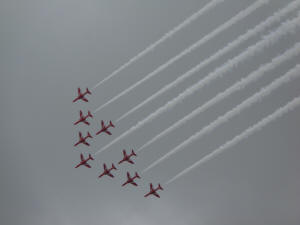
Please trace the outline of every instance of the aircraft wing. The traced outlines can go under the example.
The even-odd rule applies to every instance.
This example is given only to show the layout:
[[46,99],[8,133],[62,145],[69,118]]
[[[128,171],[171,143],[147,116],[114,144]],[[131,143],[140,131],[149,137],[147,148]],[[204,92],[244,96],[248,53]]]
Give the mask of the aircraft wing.
[[80,111],[80,117],[83,117],[83,114],[81,110]]
[[83,122],[88,125],[90,125],[90,123],[84,120]]
[[78,90],[78,95],[81,95],[81,91],[79,87],[77,90]]
[[107,174],[107,175],[113,178],[115,176],[110,173]]
[[91,168],[91,166],[89,164],[85,163],[84,165],[89,168]]
[[132,160],[128,159],[127,161],[132,164],[134,164],[134,162]]
[[109,135],[112,135],[111,132],[110,132],[107,130],[103,131]]
[[80,155],[81,161],[84,161],[85,160],[82,153]]
[[105,128],[105,125],[103,120],[101,120],[101,127],[104,128]]
[[123,150],[123,155],[126,156],[126,152],[127,151]]
[[86,142],[83,142],[85,145],[90,146],[90,144]]
[[79,132],[79,138],[82,139],[82,134],[83,133]]
[[88,100],[84,97],[82,97],[82,100],[86,102],[88,102]]
[[161,197],[155,192],[152,194],[159,198]]
[[135,182],[131,182],[132,185],[137,186],[138,186]]
[[130,179],[130,175],[128,171],[127,174],[127,178]]
[[151,182],[150,185],[150,190],[153,191],[153,186]]

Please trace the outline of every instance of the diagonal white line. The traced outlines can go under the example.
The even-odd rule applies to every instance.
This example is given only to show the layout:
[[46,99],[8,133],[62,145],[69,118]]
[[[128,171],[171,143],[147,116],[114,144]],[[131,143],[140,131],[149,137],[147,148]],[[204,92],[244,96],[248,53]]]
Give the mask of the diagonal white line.
[[175,106],[176,104],[180,102],[186,97],[192,94],[204,86],[210,83],[217,78],[222,76],[236,66],[241,62],[250,57],[262,51],[267,47],[275,43],[282,37],[290,33],[294,33],[296,30],[296,28],[300,26],[300,14],[298,11],[298,16],[295,18],[286,22],[284,22],[274,31],[265,36],[262,40],[251,46],[247,48],[244,52],[230,60],[218,68],[203,79],[183,92],[178,96],[151,114],[141,121],[140,121],[118,137],[95,153],[98,154],[102,152],[114,144],[130,134],[144,125],[154,119],[159,115]]
[[153,100],[169,90],[175,87],[189,77],[195,73],[199,71],[204,67],[213,61],[224,55],[245,41],[256,35],[257,33],[261,32],[268,27],[281,20],[281,19],[292,11],[298,8],[300,4],[300,0],[295,0],[279,11],[275,13],[271,16],[252,29],[248,30],[245,34],[241,35],[235,40],[216,52],[215,54],[209,57],[187,72],[179,77],[175,80],[169,84],[165,86],[154,94],[152,95],[144,101],[137,105],[117,119],[116,122],[119,122],[140,108],[149,103]]
[[[179,151],[183,149],[195,141],[199,139],[213,130],[224,123],[228,121],[235,116],[240,114],[244,110],[250,107],[255,103],[262,100],[263,98],[268,96],[282,85],[289,82],[294,79],[300,76],[300,65],[298,65],[283,76],[275,80],[270,84],[263,88],[261,90],[250,97],[237,106],[232,109],[223,115],[219,117],[208,125],[203,128],[198,132],[193,135],[179,145],[157,160],[145,169],[142,171],[145,172],[167,159],[172,155]],[[222,99],[223,92],[217,97]]]
[[257,1],[244,10],[240,12],[225,23],[220,26],[207,35],[202,38],[198,41],[165,63],[160,66],[152,72],[147,75],[142,79],[137,82],[114,97],[96,109],[95,112],[96,112],[102,109],[108,105],[115,101],[122,96],[128,93],[141,84],[158,74],[162,71],[181,58],[188,54],[208,41],[239,21],[252,13],[257,9],[263,5],[268,3],[270,1],[268,0],[257,0]]
[[247,138],[267,125],[272,122],[281,117],[287,113],[293,110],[300,105],[300,97],[296,97],[295,99],[291,101],[283,107],[280,108],[254,125],[245,130],[244,132],[238,135],[231,140],[227,142],[223,145],[218,148],[195,163],[189,167],[188,167],[168,181],[167,180],[166,185],[171,183],[199,166],[204,163],[215,157],[227,149],[232,147],[237,144],[241,141]]
[[159,45],[165,41],[170,38],[176,33],[194,21],[202,15],[213,8],[218,4],[224,1],[225,0],[213,0],[208,3],[202,8],[198,11],[189,17],[181,23],[174,28],[163,35],[160,39],[153,43],[121,66],[104,79],[95,85],[93,88],[94,89],[113,77],[124,69],[126,68],[133,63],[141,58],[149,52],[152,51]]
[[225,91],[220,93],[213,98],[208,101],[204,104],[200,106],[192,112],[181,119],[168,128],[163,131],[147,142],[136,151],[139,152],[147,147],[153,143],[164,137],[171,132],[178,128],[185,123],[201,113],[205,111],[210,107],[216,104],[229,96],[234,93],[244,88],[251,83],[255,82],[263,76],[266,72],[271,70],[275,68],[280,64],[300,54],[300,41],[291,48],[286,51],[282,54],[272,59],[272,61],[262,66],[258,69],[251,73],[245,78],[243,78],[234,84]]

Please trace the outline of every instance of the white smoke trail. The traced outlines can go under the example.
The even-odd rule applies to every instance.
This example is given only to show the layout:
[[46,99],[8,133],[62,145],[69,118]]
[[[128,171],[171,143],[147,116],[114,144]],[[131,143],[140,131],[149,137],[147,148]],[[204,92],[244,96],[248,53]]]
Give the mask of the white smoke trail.
[[210,107],[216,104],[222,100],[226,98],[235,92],[240,90],[244,88],[251,83],[255,82],[262,77],[264,73],[275,68],[280,64],[287,60],[296,56],[300,53],[300,41],[291,48],[286,51],[282,54],[272,59],[272,61],[266,64],[265,64],[255,71],[251,73],[245,78],[243,78],[234,84],[225,91],[220,93],[213,98],[208,101],[204,104],[196,109],[194,111],[175,123],[171,126],[160,133],[146,143],[137,150],[138,153],[143,149],[147,147],[151,144],[162,138],[185,123],[206,110]]
[[285,114],[293,110],[300,105],[300,97],[297,97],[291,101],[283,107],[280,108],[273,113],[259,121],[259,122],[245,130],[244,132],[238,135],[231,140],[227,142],[223,145],[218,148],[195,163],[178,174],[168,181],[167,180],[166,185],[171,183],[182,176],[196,168],[202,164],[208,161],[213,158],[227,149],[232,147],[237,144],[241,141],[247,138],[254,133],[260,130],[267,125],[272,122],[281,117]]
[[181,23],[174,28],[163,35],[160,39],[153,43],[128,61],[117,69],[104,79],[95,85],[93,88],[94,89],[101,85],[103,83],[110,79],[114,76],[133,63],[138,60],[151,51],[152,51],[159,45],[165,41],[170,38],[176,33],[182,29],[187,26],[201,16],[213,8],[218,4],[224,1],[225,0],[213,0],[208,3],[202,8],[198,11],[186,19]]
[[222,56],[239,45],[243,42],[249,39],[253,36],[274,24],[276,22],[280,21],[282,17],[289,14],[292,11],[299,7],[300,3],[300,0],[295,0],[279,11],[275,13],[271,16],[252,29],[248,30],[245,34],[241,35],[235,40],[227,45],[222,49],[218,50],[215,54],[206,59],[190,70],[169,84],[165,86],[157,92],[124,114],[115,121],[119,122],[137,110],[172,88],[177,86],[180,83],[210,63],[215,60]]
[[299,15],[295,18],[282,23],[276,30],[263,37],[263,39],[255,44],[247,48],[244,52],[237,56],[231,59],[204,78],[180,94],[175,98],[151,114],[141,121],[140,121],[118,137],[105,146],[95,153],[98,154],[125,137],[144,125],[154,119],[159,115],[175,106],[176,104],[180,102],[186,97],[192,94],[204,86],[210,83],[215,79],[223,76],[223,74],[229,71],[236,66],[241,62],[250,57],[262,51],[267,47],[278,41],[282,37],[290,33],[294,33],[296,30],[296,28],[300,26],[300,13],[297,14]]
[[198,41],[189,47],[184,50],[180,53],[165,63],[160,66],[152,72],[147,75],[142,79],[137,82],[114,97],[96,109],[95,112],[96,112],[102,109],[122,96],[125,95],[141,84],[158,74],[162,71],[181,58],[188,54],[208,41],[219,34],[220,33],[236,23],[249,15],[257,9],[263,5],[268,3],[270,1],[268,0],[257,0],[257,1],[248,7],[244,10],[239,12],[239,13],[210,33],[202,38]]
[[261,101],[265,97],[271,94],[271,92],[275,90],[284,84],[289,82],[293,79],[300,76],[300,64],[299,64],[288,72],[283,76],[275,80],[270,84],[263,88],[257,93],[256,93],[247,99],[237,106],[218,118],[202,129],[198,132],[193,135],[176,147],[150,165],[150,166],[143,170],[143,173],[147,171],[168,158],[172,155],[179,151],[183,149],[194,141],[198,139],[207,134],[220,125],[226,122],[235,116],[240,114],[244,110],[252,106],[256,102]]

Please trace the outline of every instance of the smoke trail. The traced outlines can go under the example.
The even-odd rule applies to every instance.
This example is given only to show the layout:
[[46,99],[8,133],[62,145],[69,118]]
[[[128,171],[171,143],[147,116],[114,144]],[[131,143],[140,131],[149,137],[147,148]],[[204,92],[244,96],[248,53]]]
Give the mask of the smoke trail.
[[295,0],[279,11],[274,13],[274,14],[262,22],[254,28],[249,30],[244,34],[239,36],[236,40],[228,44],[222,49],[218,50],[215,54],[206,59],[190,70],[169,84],[165,86],[157,92],[133,108],[116,120],[118,122],[125,118],[137,110],[172,88],[177,86],[178,84],[186,79],[213,61],[217,59],[236,47],[243,42],[249,39],[253,36],[267,28],[271,26],[272,24],[281,20],[281,18],[288,14],[293,10],[299,7],[300,3],[298,0]]
[[166,184],[170,184],[171,183],[182,176],[196,168],[202,164],[208,161],[224,151],[229,148],[232,147],[237,144],[244,139],[248,138],[249,136],[258,131],[270,123],[281,117],[285,114],[293,110],[300,105],[300,97],[297,97],[291,101],[283,107],[280,108],[273,113],[259,121],[259,122],[245,130],[244,132],[238,135],[231,140],[227,142],[223,145],[218,148],[195,163],[178,174],[168,181]]
[[176,33],[194,21],[199,17],[216,6],[218,4],[224,1],[225,0],[213,0],[205,5],[205,6],[188,18],[174,28],[163,35],[160,39],[153,43],[128,61],[120,67],[117,69],[107,77],[94,86],[93,89],[97,88],[99,86],[103,83],[110,79],[121,71],[126,68],[133,63],[141,58],[149,52],[152,51],[159,45],[165,41],[170,38]]
[[208,101],[204,104],[196,109],[191,113],[186,116],[162,132],[157,135],[138,149],[137,152],[139,152],[151,144],[162,138],[185,123],[209,108],[210,107],[216,104],[227,97],[235,92],[240,90],[244,88],[249,84],[256,81],[262,77],[264,73],[275,68],[280,64],[285,61],[296,56],[300,53],[300,41],[291,48],[282,54],[272,59],[270,63],[265,64],[255,71],[251,73],[245,78],[243,78],[239,81],[234,84],[225,91],[220,93],[216,96]]
[[97,154],[105,150],[117,142],[133,132],[147,123],[152,121],[154,119],[159,115],[175,106],[176,104],[180,102],[186,97],[192,94],[204,86],[208,84],[218,77],[222,77],[223,74],[229,71],[236,66],[241,62],[249,57],[253,56],[257,53],[263,51],[267,47],[276,42],[282,37],[290,33],[294,33],[297,27],[300,26],[300,11],[297,17],[291,20],[282,23],[276,30],[265,36],[264,36],[262,40],[251,46],[247,48],[244,52],[237,56],[231,59],[211,73],[203,79],[180,94],[177,97],[170,101],[162,107],[161,107],[153,113],[149,115],[144,119],[140,121],[118,137],[95,153]]
[[193,135],[169,152],[162,157],[157,160],[144,170],[143,169],[143,173],[147,171],[168,158],[172,155],[179,151],[183,149],[194,141],[200,138],[204,135],[207,134],[220,125],[226,122],[233,117],[240,114],[244,110],[252,106],[255,102],[260,101],[265,97],[271,94],[271,92],[278,88],[282,85],[300,76],[300,64],[299,64],[288,72],[283,76],[275,80],[270,84],[263,88],[257,93],[256,93],[250,97],[234,108],[218,118],[202,129],[198,132]]
[[188,54],[220,33],[236,23],[249,15],[264,4],[268,4],[269,0],[258,0],[253,4],[246,9],[240,12],[225,23],[207,35],[202,38],[198,41],[165,63],[160,66],[152,72],[147,75],[142,79],[137,82],[114,97],[96,109],[95,113],[96,112],[100,110],[116,100],[122,96],[128,93],[141,84],[158,74],[162,71],[181,58]]

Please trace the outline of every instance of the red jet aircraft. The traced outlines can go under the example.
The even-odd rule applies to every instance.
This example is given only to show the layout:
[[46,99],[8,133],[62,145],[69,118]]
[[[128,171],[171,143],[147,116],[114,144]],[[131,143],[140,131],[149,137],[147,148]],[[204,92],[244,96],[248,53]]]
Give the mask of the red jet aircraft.
[[91,155],[90,153],[89,156],[87,159],[84,159],[83,154],[80,155],[81,161],[77,166],[76,164],[75,168],[77,168],[83,165],[89,168],[91,168],[91,167],[87,162],[90,160],[94,160],[94,159]]
[[91,93],[88,88],[86,88],[86,92],[82,93],[81,94],[81,90],[82,89],[78,88],[78,96],[72,101],[75,102],[81,99],[82,100],[86,102],[88,102],[88,99],[84,98],[86,97],[84,96],[88,94],[91,95]]
[[111,135],[111,132],[109,131],[108,130],[109,127],[113,127],[114,128],[115,127],[112,122],[111,120],[107,126],[106,127],[103,120],[101,120],[101,129],[95,134],[97,135],[103,132],[107,133],[105,134]]
[[103,165],[104,171],[100,176],[99,174],[99,178],[100,178],[105,175],[107,175],[111,177],[114,177],[114,175],[109,172],[112,170],[117,170],[115,166],[114,165],[113,163],[112,166],[110,169],[107,169],[107,167],[105,163]]
[[124,162],[125,161],[130,162],[128,163],[134,164],[134,163],[130,158],[133,156],[137,156],[135,152],[134,151],[133,149],[130,155],[127,155],[126,150],[123,150],[123,159],[117,164],[120,164]]
[[86,141],[87,138],[92,138],[91,134],[88,132],[87,131],[87,136],[85,137],[83,137],[81,132],[79,132],[79,140],[74,146],[74,147],[82,143],[83,144],[88,145],[86,146],[90,146],[91,145],[87,142]]
[[93,118],[93,116],[89,110],[88,113],[86,116],[83,116],[83,114],[81,110],[80,110],[79,114],[80,116],[79,120],[74,123],[74,125],[76,125],[81,122],[87,124],[85,125],[89,125],[91,124],[87,121],[85,120],[89,117]]
[[130,183],[131,184],[135,186],[139,186],[134,182],[134,179],[139,178],[140,180],[140,177],[137,172],[136,172],[134,177],[131,177],[128,171],[127,174],[127,181],[121,185],[124,186]]
[[150,192],[145,195],[144,196],[144,197],[148,197],[149,195],[153,195],[159,198],[161,197],[155,192],[159,190],[163,190],[163,189],[160,185],[159,183],[158,186],[156,189],[153,189],[153,186],[151,182],[150,184]]

